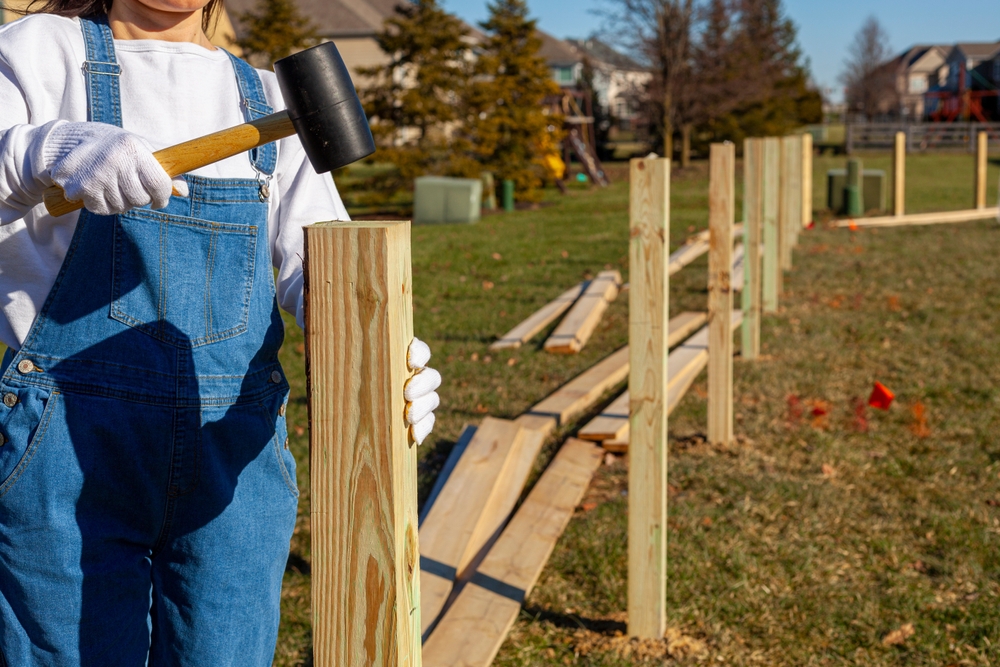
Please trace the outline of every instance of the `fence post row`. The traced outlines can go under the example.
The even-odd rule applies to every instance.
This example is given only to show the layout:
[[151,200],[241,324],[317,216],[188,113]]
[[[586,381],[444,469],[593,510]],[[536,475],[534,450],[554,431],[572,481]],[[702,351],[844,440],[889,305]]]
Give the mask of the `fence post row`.
[[666,159],[643,159],[633,159],[630,164],[630,222],[629,359],[630,420],[628,522],[628,631],[630,636],[659,640],[666,630],[667,522],[667,396],[669,261],[669,236],[670,218],[669,197],[670,161]]
[[974,208],[979,209],[986,209],[987,181],[988,145],[988,133],[984,131],[980,131],[977,136],[975,157],[976,155],[975,170],[975,199]]
[[762,202],[763,206],[763,238],[764,244],[762,278],[762,306],[765,313],[776,312],[778,307],[778,297],[782,275],[779,263],[779,247],[778,212],[780,190],[778,180],[780,168],[780,138],[769,137],[763,140]]
[[315,664],[322,667],[420,667],[421,661],[416,451],[404,419],[403,386],[409,375],[405,354],[412,336],[412,292],[409,222],[372,222],[368,223],[323,223],[305,228],[306,267],[305,278],[310,445],[313,642]]
[[747,359],[756,359],[760,351],[761,287],[762,199],[763,139],[746,139],[744,143],[744,197],[743,201],[744,219],[744,284],[741,294],[741,302],[743,311],[742,338],[741,348],[743,357]]
[[907,146],[906,135],[904,132],[897,132],[895,136],[893,158],[893,176],[894,180],[893,199],[893,215],[902,217],[905,213],[905,167]]
[[727,445],[733,440],[733,336],[732,332],[733,300],[731,278],[733,255],[733,231],[735,211],[735,145],[730,142],[710,145],[709,218],[709,244],[708,315],[709,337],[708,380],[708,439],[710,443]]

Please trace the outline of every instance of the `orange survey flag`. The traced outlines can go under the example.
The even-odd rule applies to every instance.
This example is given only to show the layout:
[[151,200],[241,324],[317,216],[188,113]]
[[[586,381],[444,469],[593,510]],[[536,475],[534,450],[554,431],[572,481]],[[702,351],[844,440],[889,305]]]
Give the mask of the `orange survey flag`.
[[876,381],[868,401],[869,406],[880,409],[888,410],[892,402],[895,397],[892,391],[879,382]]

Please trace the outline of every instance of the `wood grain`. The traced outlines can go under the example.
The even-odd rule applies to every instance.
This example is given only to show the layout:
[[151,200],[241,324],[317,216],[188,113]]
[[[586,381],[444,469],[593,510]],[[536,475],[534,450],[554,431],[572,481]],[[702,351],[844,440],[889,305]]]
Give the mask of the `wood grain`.
[[[422,633],[426,634],[443,609],[455,582],[497,528],[495,517],[502,512],[493,506],[507,496],[504,487],[513,483],[512,475],[524,441],[525,432],[521,425],[509,420],[486,417],[479,427],[420,527],[420,576]],[[511,502],[508,513],[514,508]]]
[[584,347],[598,324],[609,303],[615,300],[622,282],[620,273],[615,270],[601,271],[590,283],[545,343],[544,348],[548,353],[575,354]]
[[745,219],[744,226],[745,253],[741,302],[744,317],[741,335],[741,349],[744,359],[755,360],[760,354],[761,281],[762,205],[763,139],[746,139],[744,145],[744,192],[743,207]]
[[424,645],[423,660],[426,667],[489,667],[521,610],[521,605],[537,581],[557,541],[571,518],[603,456],[602,450],[592,443],[571,438],[564,444],[477,569],[470,582],[464,586]]
[[977,136],[975,162],[975,190],[974,207],[977,209],[985,209],[987,198],[987,176],[988,154],[988,132],[980,131]]
[[[175,177],[224,159],[296,133],[286,111],[281,111],[244,124],[233,127],[154,152],[153,155],[171,177]],[[83,208],[83,201],[68,201],[60,187],[55,185],[47,189],[43,195],[45,206],[50,215],[57,217]]]
[[586,288],[589,282],[584,282],[575,286],[544,306],[508,332],[490,346],[490,350],[508,349],[517,348],[529,341],[546,327],[554,321],[574,304]]
[[779,200],[780,138],[769,137],[763,140],[763,164],[762,181],[763,239],[764,243],[762,277],[762,308],[765,313],[777,312],[781,277],[778,218]]
[[906,134],[903,132],[896,132],[894,139],[893,164],[893,176],[894,180],[893,195],[893,214],[897,217],[905,215],[905,175],[906,153]]
[[731,142],[710,145],[709,186],[709,226],[710,236],[708,296],[708,318],[710,355],[708,363],[708,439],[711,444],[729,445],[733,436],[732,373],[733,340],[731,322],[733,307],[733,293],[731,287],[733,244],[732,230],[735,212],[735,146]]
[[666,159],[633,159],[630,164],[630,249],[629,334],[630,372],[629,376],[630,406],[630,450],[628,512],[628,629],[630,636],[661,639],[666,628],[666,587],[667,455],[668,309],[669,297],[670,161]]
[[312,565],[313,646],[315,665],[325,667],[420,667],[420,630],[419,554],[417,538],[416,449],[404,418],[403,386],[409,375],[405,354],[412,336],[412,292],[409,222],[371,222],[367,223],[326,223],[305,227],[305,287],[306,357],[309,394]]

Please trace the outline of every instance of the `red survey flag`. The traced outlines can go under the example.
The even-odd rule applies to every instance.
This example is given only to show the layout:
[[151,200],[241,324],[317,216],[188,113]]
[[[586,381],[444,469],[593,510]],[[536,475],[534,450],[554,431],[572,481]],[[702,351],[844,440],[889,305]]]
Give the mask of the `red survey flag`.
[[892,402],[895,397],[892,391],[879,382],[876,381],[868,401],[869,406],[880,409],[888,410]]

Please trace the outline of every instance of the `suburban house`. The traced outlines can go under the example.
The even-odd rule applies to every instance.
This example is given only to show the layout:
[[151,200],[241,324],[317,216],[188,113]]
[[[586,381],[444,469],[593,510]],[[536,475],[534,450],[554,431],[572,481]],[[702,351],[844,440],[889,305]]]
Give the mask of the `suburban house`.
[[890,62],[889,66],[895,73],[895,89],[898,112],[903,118],[918,120],[923,118],[925,113],[925,92],[937,87],[947,76],[946,58],[950,47],[945,45],[916,45],[902,53]]

